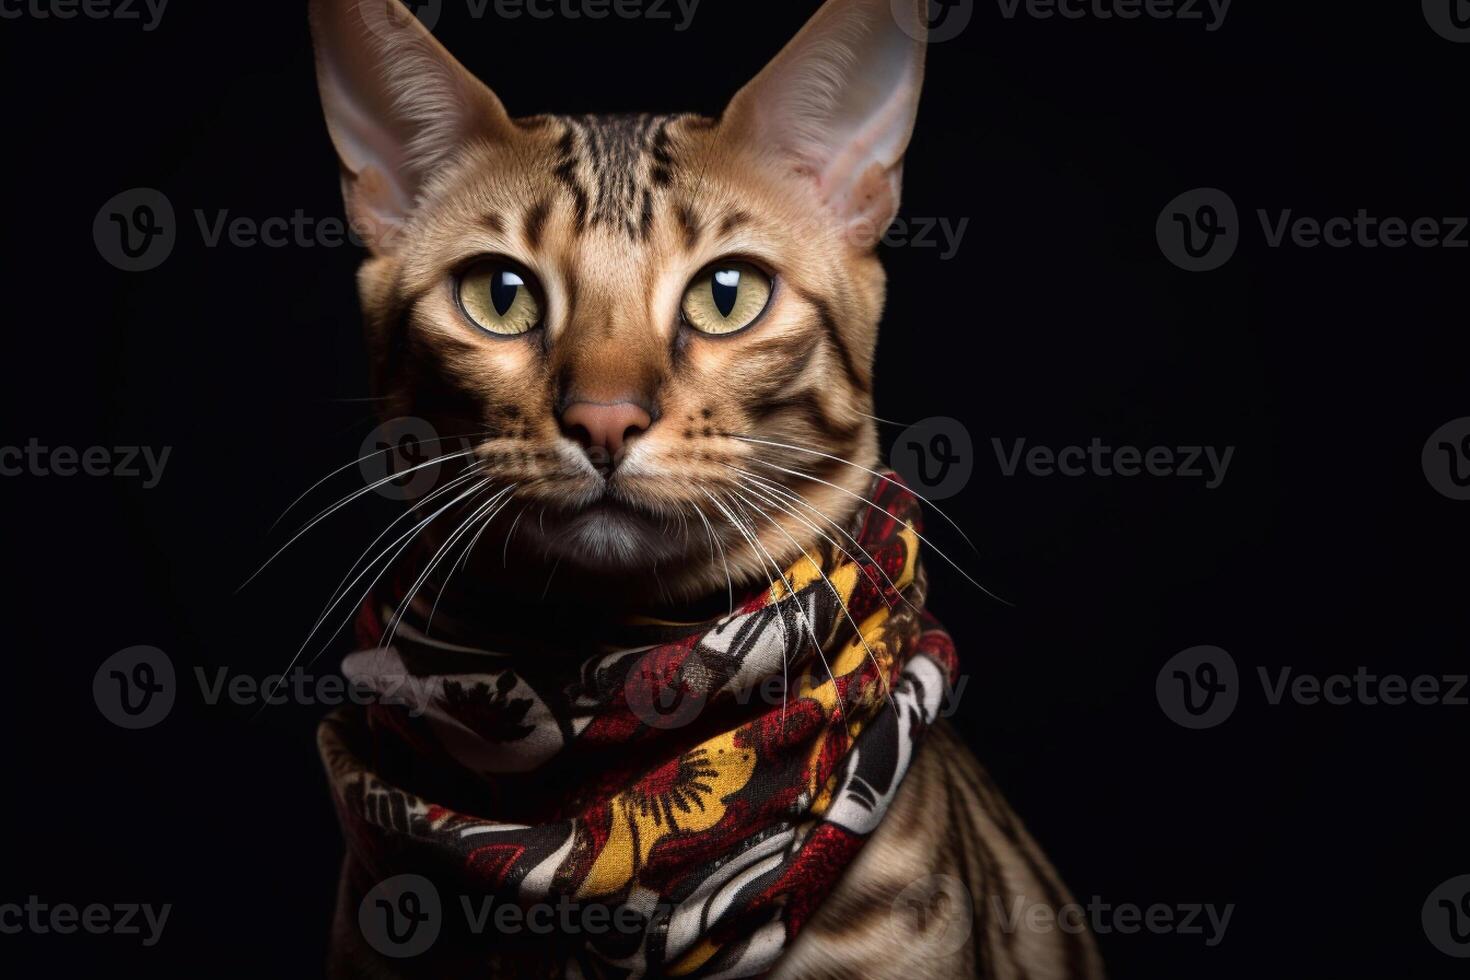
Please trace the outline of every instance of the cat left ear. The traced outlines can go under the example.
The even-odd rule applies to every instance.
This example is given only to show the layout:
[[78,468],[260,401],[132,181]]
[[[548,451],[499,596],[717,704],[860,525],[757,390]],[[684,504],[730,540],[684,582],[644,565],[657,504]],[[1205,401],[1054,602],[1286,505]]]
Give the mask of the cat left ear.
[[428,179],[472,136],[505,137],[514,127],[495,93],[464,69],[398,0],[310,0],[310,19],[315,46],[319,87],[331,137],[341,160],[344,195],[350,220],[375,253],[390,253],[395,234],[408,220]]
[[854,237],[874,244],[897,214],[901,195],[902,162],[915,125],[925,62],[927,0],[828,0],[792,42],[750,83],[736,95],[725,113],[723,125],[742,143],[775,149],[799,173],[814,180],[817,194]]

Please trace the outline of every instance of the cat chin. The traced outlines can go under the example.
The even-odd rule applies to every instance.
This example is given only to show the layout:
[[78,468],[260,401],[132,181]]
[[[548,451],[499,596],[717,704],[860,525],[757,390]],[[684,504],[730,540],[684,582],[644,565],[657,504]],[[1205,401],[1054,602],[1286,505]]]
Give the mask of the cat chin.
[[676,563],[685,557],[684,536],[670,534],[661,522],[620,506],[600,504],[565,518],[554,528],[549,521],[545,531],[545,547],[551,556],[593,572],[617,573],[650,572],[658,564]]

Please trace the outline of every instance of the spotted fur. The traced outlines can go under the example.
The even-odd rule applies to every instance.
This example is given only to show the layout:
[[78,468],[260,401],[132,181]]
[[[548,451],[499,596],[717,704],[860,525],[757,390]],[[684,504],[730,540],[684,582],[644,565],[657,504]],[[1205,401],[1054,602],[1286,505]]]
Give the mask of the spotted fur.
[[[380,12],[383,0],[311,0],[323,98],[340,158],[349,215],[372,244],[358,279],[376,385],[388,416],[417,416],[474,447],[474,462],[493,486],[514,488],[509,505],[486,520],[492,546],[467,555],[457,582],[463,599],[488,589],[533,601],[574,600],[579,620],[636,608],[689,609],[726,594],[732,583],[757,583],[819,543],[823,528],[848,526],[880,460],[873,399],[874,356],[887,285],[872,233],[894,217],[923,65],[923,0],[829,0],[802,34],[716,118],[680,115],[514,117],[409,16],[395,19],[393,32],[363,27],[363,3]],[[986,914],[991,898],[1059,906],[1068,899],[1051,868],[962,745],[946,734],[920,754],[887,819],[777,972],[791,978],[854,976],[1031,978],[1099,977],[1098,958],[1087,936],[1014,934]],[[507,257],[536,276],[545,306],[544,325],[523,337],[495,337],[472,327],[454,300],[458,275],[485,254]],[[957,877],[975,898],[972,937],[954,953],[918,959],[890,933],[894,898],[908,883],[933,873]],[[703,268],[733,256],[771,271],[776,286],[767,310],[752,327],[728,336],[702,335],[681,320],[680,296]],[[593,469],[560,420],[568,404],[612,402],[640,405],[650,418],[609,478]],[[428,530],[431,548],[455,527]]]

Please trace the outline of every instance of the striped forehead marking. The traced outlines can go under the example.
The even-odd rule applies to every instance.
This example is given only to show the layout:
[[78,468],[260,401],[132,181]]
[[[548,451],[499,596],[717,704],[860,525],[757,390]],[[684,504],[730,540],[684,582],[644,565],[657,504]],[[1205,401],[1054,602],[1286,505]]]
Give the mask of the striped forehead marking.
[[554,175],[572,196],[579,234],[589,227],[609,227],[622,230],[632,241],[644,241],[651,230],[656,202],[661,192],[672,184],[675,164],[669,127],[681,117],[673,115],[636,114],[630,115],[556,117],[563,129]]

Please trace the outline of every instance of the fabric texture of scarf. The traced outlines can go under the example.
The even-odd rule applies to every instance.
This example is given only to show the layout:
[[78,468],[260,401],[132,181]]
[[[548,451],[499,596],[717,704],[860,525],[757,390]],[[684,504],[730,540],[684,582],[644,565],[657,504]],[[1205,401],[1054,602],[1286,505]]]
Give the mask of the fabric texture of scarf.
[[[698,625],[642,622],[617,647],[572,655],[501,653],[446,616],[429,629],[411,614],[381,646],[393,610],[379,600],[363,608],[358,635],[369,648],[347,657],[343,670],[354,683],[371,685],[381,700],[325,718],[317,737],[349,851],[342,901],[365,906],[396,875],[433,883],[444,925],[435,975],[455,975],[453,963],[481,976],[503,949],[523,944],[543,950],[547,975],[631,977],[747,977],[768,972],[832,889],[889,807],[922,736],[956,678],[957,662],[949,636],[923,611],[925,577],[919,562],[918,508],[892,475],[878,480],[852,527],[736,603],[734,615]],[[507,633],[548,632],[529,607]],[[429,917],[418,897],[403,912]],[[495,911],[517,905],[513,925]],[[357,906],[338,915],[358,922]]]

